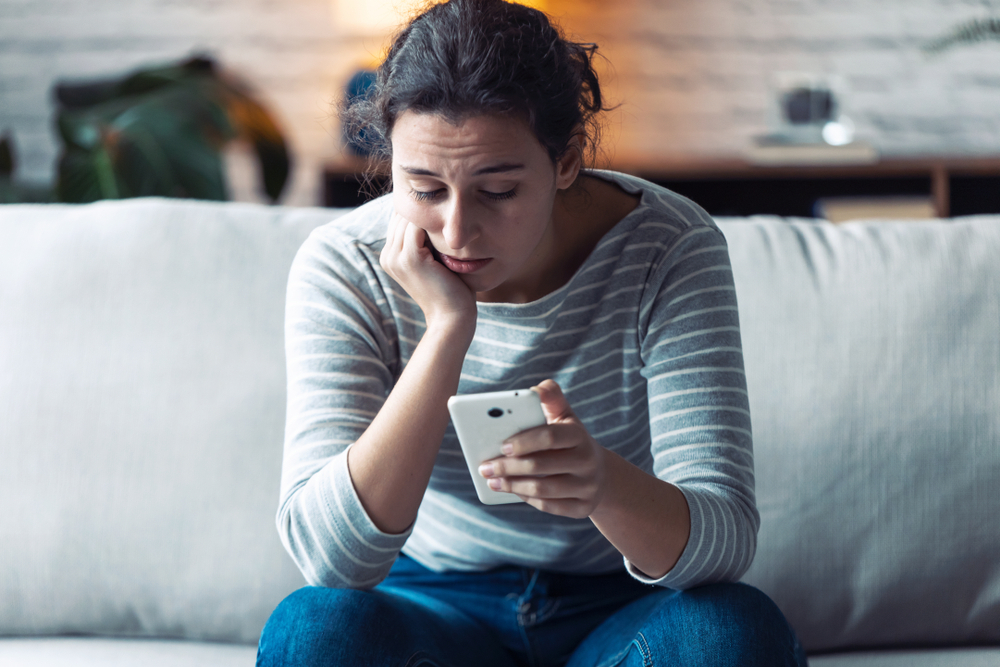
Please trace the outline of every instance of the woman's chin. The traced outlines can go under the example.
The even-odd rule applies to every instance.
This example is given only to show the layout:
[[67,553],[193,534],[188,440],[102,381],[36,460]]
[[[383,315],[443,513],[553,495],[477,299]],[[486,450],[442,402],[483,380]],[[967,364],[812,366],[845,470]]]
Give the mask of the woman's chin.
[[490,297],[490,293],[497,289],[503,284],[503,280],[488,275],[472,274],[465,274],[458,277],[477,295],[477,300],[482,301],[492,301],[499,300]]
[[525,293],[512,285],[510,276],[500,275],[495,271],[489,271],[466,274],[456,274],[476,295],[477,300],[481,302],[497,302],[524,303],[530,300],[531,295]]
[[478,294],[484,292],[488,292],[496,288],[499,284],[497,281],[493,280],[484,279],[484,277],[471,274],[464,275],[459,275],[460,279],[472,290]]

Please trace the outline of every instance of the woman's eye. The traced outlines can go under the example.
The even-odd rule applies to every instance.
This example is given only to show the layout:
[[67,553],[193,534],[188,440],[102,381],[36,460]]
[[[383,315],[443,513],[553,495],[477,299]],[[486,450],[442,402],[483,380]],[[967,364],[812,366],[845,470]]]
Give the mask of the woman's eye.
[[487,191],[483,191],[483,193],[487,198],[495,201],[499,201],[511,199],[516,195],[516,188],[505,192],[499,192],[501,193]]
[[422,191],[411,189],[411,195],[418,201],[429,201],[435,199],[442,190],[426,191]]

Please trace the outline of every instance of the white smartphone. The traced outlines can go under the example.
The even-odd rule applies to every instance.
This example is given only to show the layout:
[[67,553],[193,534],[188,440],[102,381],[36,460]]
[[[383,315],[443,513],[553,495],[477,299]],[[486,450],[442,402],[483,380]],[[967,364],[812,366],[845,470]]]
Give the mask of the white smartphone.
[[520,498],[510,493],[495,491],[488,487],[487,479],[479,475],[478,468],[485,461],[502,455],[501,447],[504,440],[517,433],[546,423],[539,396],[536,392],[529,389],[452,396],[448,401],[447,405],[480,501],[485,504],[501,504],[521,502]]

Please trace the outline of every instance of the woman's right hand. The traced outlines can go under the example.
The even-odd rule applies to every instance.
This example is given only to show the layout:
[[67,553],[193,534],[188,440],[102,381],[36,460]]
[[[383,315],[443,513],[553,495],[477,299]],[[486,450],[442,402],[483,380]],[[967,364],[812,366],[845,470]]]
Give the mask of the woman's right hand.
[[400,284],[423,311],[428,328],[439,325],[450,326],[460,325],[467,326],[473,331],[477,315],[475,294],[460,277],[435,259],[425,231],[394,211],[389,222],[385,244],[380,255],[380,264],[387,273]]

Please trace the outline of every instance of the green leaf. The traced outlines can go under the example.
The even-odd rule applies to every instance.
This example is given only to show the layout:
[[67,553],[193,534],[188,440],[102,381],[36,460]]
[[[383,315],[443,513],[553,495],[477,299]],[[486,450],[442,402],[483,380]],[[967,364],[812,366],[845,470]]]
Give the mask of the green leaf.
[[129,196],[179,196],[172,166],[159,139],[143,124],[137,123],[119,131],[116,137],[116,152],[115,171]]
[[182,194],[180,196],[221,201],[228,199],[228,191],[222,158],[220,152],[204,142],[200,142],[191,137],[180,137],[173,147],[175,150],[171,155]]
[[153,194],[168,196],[223,200],[228,197],[220,147],[236,134],[222,109],[200,90],[186,86],[179,86],[172,89],[160,92],[125,112],[114,123],[123,147],[127,146],[129,154],[123,154],[120,174],[127,167],[131,176],[127,177],[138,197]]
[[58,169],[57,196],[60,201],[72,203],[85,203],[107,198],[117,198],[117,188],[109,186],[104,164],[108,156],[100,157],[97,151],[86,151],[70,147],[65,150],[59,160]]
[[93,150],[99,145],[102,132],[103,121],[97,116],[84,112],[62,112],[57,117],[57,126],[61,138],[66,146],[84,150]]

